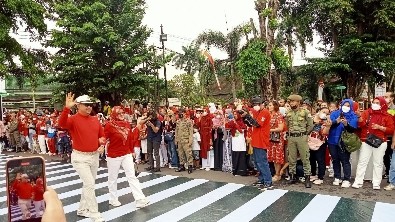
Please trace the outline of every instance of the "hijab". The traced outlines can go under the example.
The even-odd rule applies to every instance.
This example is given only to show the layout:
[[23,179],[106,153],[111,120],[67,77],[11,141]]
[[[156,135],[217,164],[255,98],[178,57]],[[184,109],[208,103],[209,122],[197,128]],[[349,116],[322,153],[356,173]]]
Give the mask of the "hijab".
[[[383,117],[389,115],[388,112],[388,106],[384,98],[385,97],[377,97],[374,99],[378,99],[380,102],[381,109],[379,110],[374,110],[371,108],[369,108],[369,115],[368,119],[369,123],[370,126],[374,124],[376,124],[383,125],[382,121]],[[370,121],[369,119],[370,117]]]
[[[331,113],[331,119],[332,121],[335,120],[340,117],[341,113],[343,113],[344,118],[345,118],[350,126],[356,129],[358,126],[358,117],[354,110],[354,102],[350,99],[344,99],[341,103],[340,109],[336,110]],[[346,103],[349,103],[350,107],[350,111],[346,113],[342,111],[341,107]]]
[[119,118],[119,114],[124,111],[122,107],[118,106],[114,106],[111,113],[111,121],[109,122],[110,126],[114,128],[122,137],[123,143],[123,145],[125,145],[128,137],[129,131],[130,133],[129,123],[123,120],[120,120]]

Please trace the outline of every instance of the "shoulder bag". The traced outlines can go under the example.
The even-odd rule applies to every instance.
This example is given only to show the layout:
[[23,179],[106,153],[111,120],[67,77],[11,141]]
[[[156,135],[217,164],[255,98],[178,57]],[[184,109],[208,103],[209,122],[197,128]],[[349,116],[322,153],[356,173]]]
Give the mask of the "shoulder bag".
[[371,133],[369,133],[369,124],[371,119],[370,117],[370,113],[369,116],[367,124],[368,129],[366,141],[365,140],[366,144],[367,144],[375,148],[377,148],[381,146],[381,145],[384,141],[382,139]]

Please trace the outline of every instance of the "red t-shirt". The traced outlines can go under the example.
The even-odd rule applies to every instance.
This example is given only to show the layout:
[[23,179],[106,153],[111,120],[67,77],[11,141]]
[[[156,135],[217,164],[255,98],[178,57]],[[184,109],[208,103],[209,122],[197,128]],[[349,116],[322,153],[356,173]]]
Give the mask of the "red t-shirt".
[[257,127],[253,127],[251,137],[252,139],[251,144],[253,148],[258,148],[265,149],[269,148],[270,144],[270,126],[271,116],[269,111],[265,109],[258,111],[252,110],[253,116],[257,121],[260,126],[261,127],[255,128]]
[[31,184],[28,182],[21,182],[16,185],[16,192],[19,198],[22,199],[31,199],[32,197],[33,192],[33,188]]
[[104,137],[104,133],[103,128],[100,123],[96,116],[85,116],[78,113],[74,115],[69,117],[70,109],[65,107],[59,119],[58,125],[63,129],[67,129],[71,136],[73,140],[72,147],[76,150],[83,152],[93,152],[97,150],[99,146],[99,138]]
[[140,132],[138,128],[136,127],[132,129],[131,128],[132,140],[132,147],[141,147],[141,142],[139,138],[140,136]]
[[33,186],[34,197],[33,200],[35,201],[39,201],[43,200],[44,188],[42,184],[38,185],[40,184],[35,184],[37,185]]
[[106,137],[109,141],[109,145],[107,150],[108,154],[108,157],[114,158],[116,157],[120,157],[134,152],[134,149],[132,141],[132,135],[129,124],[125,121],[123,125],[119,122],[117,122],[117,124],[127,128],[129,129],[129,131],[126,142],[124,140],[123,135],[120,133],[118,131],[111,123],[107,123],[104,129],[104,132]]

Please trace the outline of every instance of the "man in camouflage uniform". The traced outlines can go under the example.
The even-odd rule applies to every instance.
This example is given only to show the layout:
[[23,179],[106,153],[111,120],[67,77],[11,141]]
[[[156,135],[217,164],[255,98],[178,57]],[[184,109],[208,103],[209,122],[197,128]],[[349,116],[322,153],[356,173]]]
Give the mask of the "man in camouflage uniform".
[[175,135],[175,141],[178,147],[177,151],[178,151],[179,160],[180,164],[177,170],[175,171],[178,172],[185,171],[185,164],[187,161],[188,165],[188,173],[192,173],[193,157],[192,153],[193,131],[193,125],[192,121],[184,117],[184,110],[180,110],[179,113],[179,120],[177,121]]
[[20,152],[21,151],[21,147],[20,134],[18,128],[18,121],[16,117],[16,115],[13,111],[11,114],[9,125],[9,130],[10,142],[13,149],[14,147],[16,152]]
[[288,98],[290,101],[291,110],[287,113],[286,117],[286,121],[288,128],[288,157],[290,176],[291,176],[290,183],[295,184],[298,179],[296,175],[296,165],[299,153],[301,161],[303,162],[303,166],[305,178],[305,188],[311,188],[311,184],[310,179],[311,168],[309,159],[310,155],[307,140],[307,136],[309,132],[313,129],[313,121],[308,110],[304,109],[300,107],[300,102],[302,99],[302,97],[298,95],[290,95]]

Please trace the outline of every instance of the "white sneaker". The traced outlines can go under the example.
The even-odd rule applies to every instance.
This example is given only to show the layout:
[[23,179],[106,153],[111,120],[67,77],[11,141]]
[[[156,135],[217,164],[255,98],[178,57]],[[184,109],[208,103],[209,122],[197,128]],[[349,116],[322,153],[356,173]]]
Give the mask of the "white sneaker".
[[143,200],[136,200],[136,208],[142,208],[148,206],[148,205],[150,202],[150,201],[146,199],[141,199]]
[[210,168],[207,168],[204,170],[209,171],[210,171]]
[[390,191],[393,190],[395,190],[395,185],[391,184],[390,184],[386,186],[385,185],[384,190]]
[[310,180],[311,182],[317,180],[318,180],[318,176],[310,176]]
[[77,216],[79,216],[89,218],[90,216],[89,211],[85,210],[77,210]]
[[92,221],[95,222],[105,222],[104,218],[100,216],[98,217],[92,218]]
[[334,187],[335,186],[339,186],[341,182],[341,180],[336,178],[333,182]]
[[333,169],[329,169],[328,171],[329,173],[329,177],[332,178],[334,177],[334,173]]
[[377,186],[373,186],[373,190],[380,190],[381,189],[380,185],[375,185]]
[[362,187],[362,185],[361,184],[357,184],[355,181],[352,186],[352,188],[358,189]]
[[325,181],[318,179],[314,181],[313,184],[318,185],[324,184],[322,183]]
[[117,200],[111,200],[110,199],[109,204],[115,207],[121,206],[122,205],[121,202],[120,202]]
[[349,188],[351,185],[352,184],[348,181],[343,181],[341,187],[344,188]]

